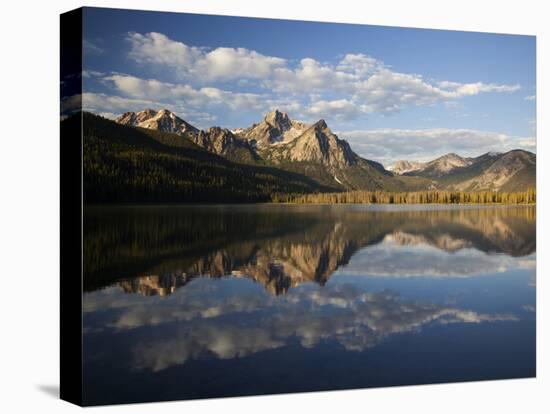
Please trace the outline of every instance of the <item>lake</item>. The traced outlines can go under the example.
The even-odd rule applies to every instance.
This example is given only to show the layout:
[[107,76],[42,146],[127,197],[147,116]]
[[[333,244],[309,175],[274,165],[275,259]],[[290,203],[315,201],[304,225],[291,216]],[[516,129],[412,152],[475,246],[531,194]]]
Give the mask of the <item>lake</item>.
[[212,205],[198,206],[86,207],[84,219],[84,256],[83,337],[84,403],[104,404],[373,387],[528,377],[535,377],[536,215],[534,206],[508,207],[450,206],[276,205]]

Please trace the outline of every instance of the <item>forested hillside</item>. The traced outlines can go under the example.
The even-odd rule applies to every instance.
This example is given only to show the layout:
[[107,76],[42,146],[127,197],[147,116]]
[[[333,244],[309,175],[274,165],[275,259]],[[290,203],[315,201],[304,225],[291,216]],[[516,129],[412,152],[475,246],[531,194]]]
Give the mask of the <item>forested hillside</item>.
[[[90,203],[135,202],[139,203],[168,202],[254,202],[269,201],[273,193],[307,193],[334,190],[320,185],[307,177],[274,168],[235,163],[201,148],[187,139],[174,134],[120,125],[90,113],[83,113],[83,147],[85,202]],[[61,127],[79,131],[80,115],[78,114],[63,121]]]

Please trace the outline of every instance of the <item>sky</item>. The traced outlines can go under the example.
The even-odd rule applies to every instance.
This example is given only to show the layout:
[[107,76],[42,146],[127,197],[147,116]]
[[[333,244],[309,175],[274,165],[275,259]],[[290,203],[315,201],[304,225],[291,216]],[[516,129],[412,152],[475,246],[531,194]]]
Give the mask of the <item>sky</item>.
[[86,8],[84,14],[83,109],[113,118],[127,111],[167,108],[197,127],[206,128],[215,125],[233,129],[248,126],[261,120],[267,112],[277,109],[287,112],[290,118],[312,123],[322,118],[340,138],[347,140],[358,154],[390,166],[399,159],[427,161],[450,152],[465,156],[476,156],[491,151],[502,152],[517,148],[536,152],[536,65],[534,36],[465,32],[189,14]]

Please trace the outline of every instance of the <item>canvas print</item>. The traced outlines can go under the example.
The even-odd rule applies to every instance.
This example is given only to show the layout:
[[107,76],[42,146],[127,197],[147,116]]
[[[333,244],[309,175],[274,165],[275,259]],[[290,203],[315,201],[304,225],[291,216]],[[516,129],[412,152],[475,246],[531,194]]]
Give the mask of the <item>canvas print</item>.
[[81,360],[73,361],[82,372],[81,405],[94,405],[534,377],[536,373],[536,133],[535,36],[531,36],[175,13],[83,8],[76,19],[82,37],[62,39],[62,49],[82,52],[62,55],[61,114],[62,146],[81,145],[80,169],[62,171],[62,178],[82,185],[82,288],[61,295],[80,299],[74,324],[81,346]]

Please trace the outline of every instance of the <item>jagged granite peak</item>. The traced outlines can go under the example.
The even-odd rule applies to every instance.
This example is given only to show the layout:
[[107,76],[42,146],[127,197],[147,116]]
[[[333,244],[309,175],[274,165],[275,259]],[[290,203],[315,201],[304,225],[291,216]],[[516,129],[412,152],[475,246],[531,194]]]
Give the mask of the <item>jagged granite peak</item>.
[[140,123],[155,116],[156,115],[156,111],[152,109],[148,108],[139,112],[126,112],[116,119],[116,122],[128,126],[136,126]]
[[157,111],[149,108],[139,112],[127,112],[115,120],[122,125],[151,129],[169,133],[174,133],[188,139],[211,152],[225,156],[234,160],[247,162],[257,159],[257,155],[251,144],[246,141],[237,138],[230,130],[219,127],[212,127],[205,131],[200,130],[179,117],[169,110],[164,108]]
[[320,120],[316,122],[313,126],[314,127],[318,129],[327,129],[328,127],[324,119],[320,119]]
[[357,162],[358,157],[352,150],[348,143],[344,140],[339,139],[328,127],[325,121],[321,119],[309,127],[300,135],[291,141],[277,145],[265,152],[266,158],[275,162],[292,161],[318,163],[332,167],[343,167],[352,165]]
[[301,134],[309,125],[299,121],[291,120],[286,113],[277,109],[266,114],[261,122],[254,124],[250,127],[245,129],[241,129],[236,132],[238,136],[251,142],[259,148],[265,148],[271,145],[291,141]]
[[115,120],[118,123],[123,125],[158,130],[164,132],[175,133],[181,135],[186,134],[191,135],[195,135],[200,132],[197,128],[180,118],[175,114],[167,109],[161,109],[157,111],[150,109],[145,109],[144,111],[136,112],[126,112]]

